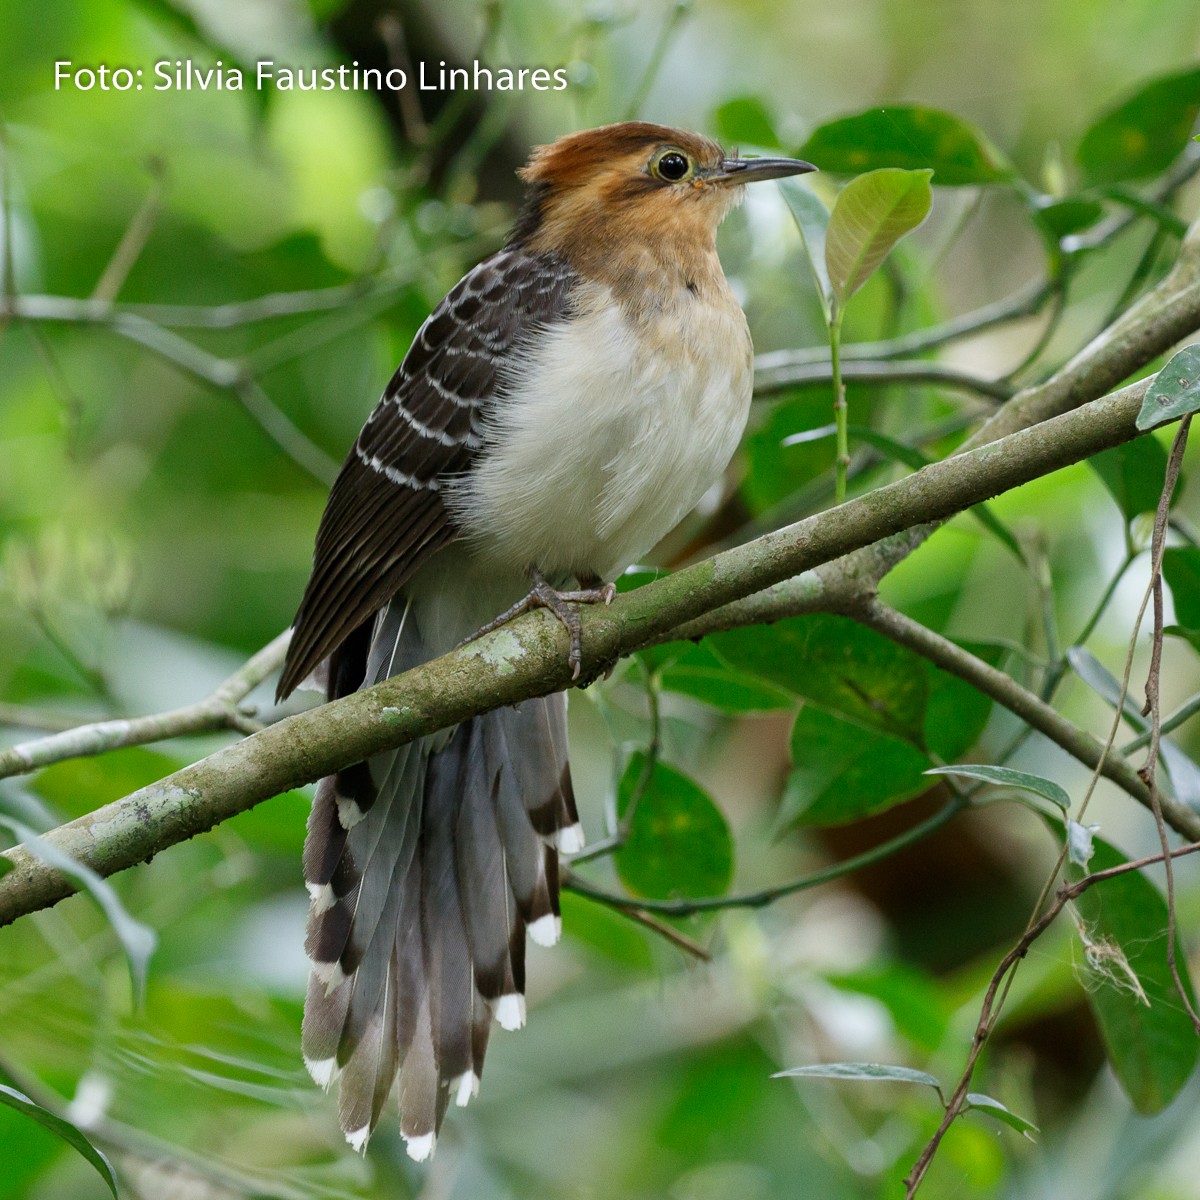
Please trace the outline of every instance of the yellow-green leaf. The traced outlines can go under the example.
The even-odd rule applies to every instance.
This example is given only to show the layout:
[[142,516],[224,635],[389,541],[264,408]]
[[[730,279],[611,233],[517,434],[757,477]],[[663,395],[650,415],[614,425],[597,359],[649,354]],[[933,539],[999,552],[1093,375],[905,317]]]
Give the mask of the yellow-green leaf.
[[831,214],[825,242],[826,265],[835,302],[842,305],[865,283],[900,239],[921,224],[929,212],[932,199],[931,170],[910,171],[898,168],[882,168],[860,176],[850,182],[838,196]]

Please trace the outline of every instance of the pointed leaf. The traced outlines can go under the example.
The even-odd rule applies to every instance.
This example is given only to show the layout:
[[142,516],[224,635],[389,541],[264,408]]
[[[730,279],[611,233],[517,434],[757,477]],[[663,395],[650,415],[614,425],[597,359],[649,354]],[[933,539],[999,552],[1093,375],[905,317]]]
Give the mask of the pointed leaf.
[[1041,796],[1065,812],[1069,810],[1071,803],[1068,793],[1059,784],[1039,776],[1005,767],[982,764],[959,764],[931,769],[924,774],[958,776],[979,780],[988,783],[1014,788]]
[[1169,421],[1200,411],[1200,344],[1192,344],[1177,352],[1157,374],[1147,391],[1137,421],[1137,427],[1142,430],[1148,430]]
[[1033,208],[1033,217],[1038,226],[1055,242],[1090,228],[1103,218],[1105,210],[1099,201],[1076,196],[1057,200],[1047,199]]
[[[1088,968],[1086,994],[1098,1023],[1115,1074],[1137,1110],[1146,1114],[1160,1111],[1173,1099],[1196,1067],[1200,1043],[1177,995],[1167,962],[1167,905],[1160,891],[1142,871],[1124,873],[1094,886],[1076,899]],[[1128,860],[1110,844],[1096,837],[1090,870],[1105,870]],[[1191,994],[1186,954],[1177,946],[1177,962]],[[1068,875],[1079,879],[1083,870],[1072,865]]]
[[1158,373],[1146,394],[1136,422],[1138,429],[1148,430],[1166,422],[1200,410],[1200,345],[1195,344],[1185,347],[1172,357]]
[[835,304],[842,305],[864,284],[899,240],[923,222],[929,211],[932,199],[929,170],[908,171],[897,168],[884,168],[860,176],[850,182],[839,194],[832,211],[826,237],[826,263]]
[[1103,116],[1085,133],[1075,154],[1090,184],[1102,184],[1158,174],[1175,159],[1187,143],[1200,110],[1200,68],[1153,79]]
[[809,264],[827,317],[832,293],[826,259],[826,238],[830,215],[829,211],[821,200],[811,189],[794,179],[779,180],[779,186],[799,231]]
[[815,130],[799,153],[829,173],[855,174],[878,168],[930,169],[937,172],[939,185],[954,186],[1002,183],[1014,178],[1014,169],[981,132],[951,114],[930,107],[898,105],[872,109],[826,123]]
[[[1156,511],[1164,483],[1167,461],[1166,451],[1156,439],[1147,437],[1137,439],[1093,456],[1088,462],[1110,492],[1127,521],[1131,521],[1141,513]],[[1180,489],[1177,485],[1175,495],[1179,495]]]
[[979,1093],[967,1093],[966,1104],[968,1109],[979,1111],[1016,1130],[1033,1140],[1031,1135],[1039,1132],[1038,1126],[1014,1113],[999,1101],[987,1095]]
[[[961,680],[942,672],[912,652],[848,618],[816,614],[779,621],[770,626],[728,631],[705,639],[719,658],[744,672],[765,679],[833,714],[902,739],[944,761],[961,757],[975,743],[991,711],[991,700]],[[999,648],[969,645],[971,652],[994,664],[1001,656]]]
[[17,1111],[37,1122],[69,1144],[94,1167],[104,1181],[115,1200],[120,1200],[113,1168],[106,1156],[90,1142],[86,1136],[74,1125],[39,1105],[22,1093],[9,1087],[0,1084],[0,1103]]
[[928,789],[924,774],[931,760],[908,741],[807,704],[793,726],[791,747],[794,764],[780,806],[780,824],[789,825],[800,821],[812,827],[843,824],[882,811]]
[[913,1083],[931,1087],[941,1095],[940,1081],[934,1076],[924,1071],[897,1065],[854,1062],[837,1062],[822,1064],[814,1064],[787,1069],[773,1074],[771,1078],[800,1078],[804,1077],[851,1080]]
[[1200,629],[1200,548],[1192,546],[1168,547],[1164,552],[1163,565],[1164,578],[1170,588],[1179,624],[1190,630]]
[[737,670],[720,659],[705,642],[698,645],[689,644],[661,668],[660,678],[663,689],[691,697],[720,711],[731,713],[758,712],[794,708],[796,702],[794,696],[762,679]]
[[625,843],[615,856],[618,874],[628,889],[638,895],[657,898],[713,896],[726,892],[733,876],[733,845],[726,819],[703,788],[675,769],[660,762],[649,765],[644,753],[633,754],[619,786],[618,811],[623,818],[635,802]]

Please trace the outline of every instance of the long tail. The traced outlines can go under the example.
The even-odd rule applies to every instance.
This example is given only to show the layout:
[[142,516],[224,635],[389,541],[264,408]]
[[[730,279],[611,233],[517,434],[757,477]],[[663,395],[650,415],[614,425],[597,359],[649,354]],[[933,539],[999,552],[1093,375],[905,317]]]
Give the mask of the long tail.
[[[320,781],[310,817],[303,861],[311,901],[306,948],[312,962],[303,1023],[303,1053],[313,1079],[323,1087],[338,1082],[340,1122],[352,1147],[363,1150],[397,1078],[402,1132],[414,1160],[429,1156],[451,1097],[462,1107],[477,1093],[492,1019],[508,1030],[524,1025],[525,934],[548,946],[559,937],[558,850],[575,851],[583,845],[567,764],[566,697],[560,694],[485,715]],[[399,597],[377,620],[364,675],[373,683],[430,657],[411,606]],[[364,679],[360,670],[333,668],[330,691],[352,690]],[[358,653],[366,648],[366,629],[359,638]]]

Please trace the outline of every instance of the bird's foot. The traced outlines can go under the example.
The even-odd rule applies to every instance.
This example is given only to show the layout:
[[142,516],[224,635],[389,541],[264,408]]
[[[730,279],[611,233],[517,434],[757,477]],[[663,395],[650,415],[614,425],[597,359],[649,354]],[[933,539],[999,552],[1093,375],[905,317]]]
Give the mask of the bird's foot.
[[549,584],[536,570],[531,570],[531,589],[527,595],[459,644],[465,645],[501,627],[514,618],[535,608],[545,608],[555,616],[568,632],[572,643],[567,661],[572,669],[572,679],[579,679],[581,667],[581,623],[579,614],[571,605],[583,603],[590,604],[603,602],[607,607],[617,595],[615,583],[602,583],[598,580],[581,580],[589,585],[580,589],[560,592]]

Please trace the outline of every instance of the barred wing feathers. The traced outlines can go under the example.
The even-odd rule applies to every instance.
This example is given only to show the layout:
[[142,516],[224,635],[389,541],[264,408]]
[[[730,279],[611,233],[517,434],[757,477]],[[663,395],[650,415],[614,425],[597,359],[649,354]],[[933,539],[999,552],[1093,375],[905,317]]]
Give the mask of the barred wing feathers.
[[430,556],[456,535],[444,499],[446,481],[468,469],[480,447],[484,414],[500,397],[506,360],[531,334],[568,316],[574,273],[562,258],[507,248],[479,264],[456,285],[427,319],[352,448],[331,491],[316,539],[313,570],[294,622],[294,631],[278,690],[285,697],[355,630],[376,614]]

